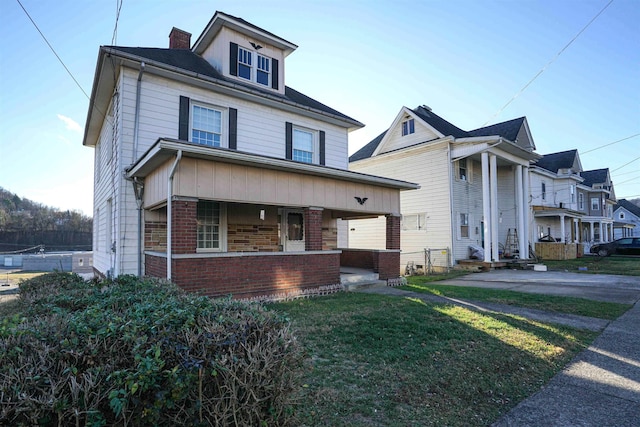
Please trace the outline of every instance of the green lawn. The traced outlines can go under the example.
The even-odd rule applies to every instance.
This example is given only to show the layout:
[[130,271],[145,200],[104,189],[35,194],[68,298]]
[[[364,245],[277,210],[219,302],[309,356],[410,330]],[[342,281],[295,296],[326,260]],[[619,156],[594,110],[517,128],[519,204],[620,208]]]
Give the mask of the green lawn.
[[617,318],[629,309],[632,305],[593,301],[580,298],[523,293],[514,291],[434,284],[430,279],[425,280],[425,276],[414,276],[408,278],[408,285],[400,288],[410,291],[432,294],[442,296],[504,304],[555,312],[566,313],[612,320]]
[[297,410],[298,426],[439,426],[488,425],[543,385],[577,353],[590,344],[597,334],[541,323],[510,315],[480,313],[456,306],[427,303],[413,299],[354,293],[340,293],[332,296],[295,301],[270,305],[276,310],[286,312],[291,320],[294,331],[307,353],[303,385]]
[[547,265],[548,269],[552,271],[566,271],[583,273],[623,275],[640,276],[640,257],[620,256],[615,255],[610,257],[587,256],[570,260],[559,261],[543,260],[543,264]]

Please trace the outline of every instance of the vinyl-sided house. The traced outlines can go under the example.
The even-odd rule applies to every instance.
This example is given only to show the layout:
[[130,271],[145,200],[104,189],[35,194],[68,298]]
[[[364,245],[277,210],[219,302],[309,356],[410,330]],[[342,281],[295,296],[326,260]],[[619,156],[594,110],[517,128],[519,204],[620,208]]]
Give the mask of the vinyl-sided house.
[[[483,262],[499,261],[502,256],[528,258],[529,192],[529,164],[539,157],[525,117],[465,132],[434,113],[429,107],[421,106],[414,109],[402,108],[389,128],[350,157],[350,170],[364,173],[374,173],[393,178],[420,183],[421,189],[401,194],[402,219],[401,226],[401,267],[411,263],[423,264],[425,249],[448,250],[451,255],[450,263],[469,258],[471,245],[484,247]],[[375,231],[382,219],[377,222],[373,220],[349,221],[349,247],[383,247],[382,240]]]
[[580,187],[585,192],[585,209],[586,215],[582,222],[586,223],[584,228],[585,240],[593,243],[598,242],[607,242],[613,240],[613,228],[614,224],[613,215],[613,209],[616,204],[616,199],[613,185],[608,168],[583,171],[580,174],[583,179]]
[[612,240],[613,232],[613,207],[615,203],[615,196],[607,168],[590,171],[583,171],[578,152],[576,149],[545,155],[535,163],[531,169],[531,202],[533,213],[533,229],[535,233],[534,240],[539,239],[564,243],[583,243],[586,247],[595,242],[606,242]]
[[625,199],[619,199],[613,210],[614,224],[614,239],[625,237],[640,236],[640,207]]
[[582,240],[581,235],[582,229],[581,224],[583,217],[588,214],[585,202],[587,200],[588,192],[585,186],[580,184],[585,180],[580,175],[583,169],[576,149],[544,155],[530,168],[531,178],[530,199],[532,204],[534,241],[547,241],[565,243],[577,243]]
[[[175,28],[170,32],[170,49],[103,46],[99,52],[83,144],[95,148],[94,219],[94,269],[100,275],[135,274],[169,278],[185,289],[201,291],[209,295],[233,294],[242,297],[303,290],[340,283],[340,265],[355,263],[364,256],[383,279],[397,277],[399,268],[400,191],[419,187],[415,184],[348,170],[347,133],[363,124],[285,85],[286,57],[298,47],[291,42],[239,18],[218,11],[192,46],[190,34]],[[379,231],[386,239],[385,247],[376,251],[342,251],[338,248],[337,223],[339,219],[374,217],[385,216],[386,225]]]

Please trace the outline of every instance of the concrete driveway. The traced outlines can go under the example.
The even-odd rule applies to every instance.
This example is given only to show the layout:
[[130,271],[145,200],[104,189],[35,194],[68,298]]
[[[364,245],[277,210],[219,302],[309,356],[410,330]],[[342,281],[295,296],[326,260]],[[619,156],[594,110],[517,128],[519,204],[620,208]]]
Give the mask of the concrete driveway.
[[577,297],[610,302],[633,304],[640,300],[640,277],[634,276],[624,276],[562,272],[540,272],[528,270],[496,270],[489,272],[471,274],[455,279],[439,282],[440,284],[512,290],[522,292]]

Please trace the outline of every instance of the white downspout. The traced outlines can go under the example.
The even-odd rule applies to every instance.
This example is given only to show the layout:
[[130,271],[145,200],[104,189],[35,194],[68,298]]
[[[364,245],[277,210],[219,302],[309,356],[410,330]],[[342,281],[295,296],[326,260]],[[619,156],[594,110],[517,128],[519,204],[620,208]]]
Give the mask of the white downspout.
[[142,76],[145,70],[145,63],[141,62],[139,73],[137,81],[136,92],[136,100],[134,122],[134,139],[133,156],[132,163],[137,160],[138,149],[139,131],[139,124],[140,104],[141,84]]
[[170,171],[167,186],[167,280],[171,281],[172,274],[172,270],[171,266],[172,262],[172,196],[173,178],[178,165],[182,157],[182,150],[178,150],[176,157],[176,159],[173,164]]
[[449,168],[448,170],[449,178],[449,201],[451,214],[450,217],[450,226],[451,232],[449,233],[450,237],[450,248],[449,259],[447,262],[447,268],[453,267],[449,263],[453,263],[454,255],[455,251],[454,244],[456,244],[456,240],[453,236],[457,234],[456,225],[456,220],[455,216],[457,211],[454,210],[453,184],[455,168],[454,167],[451,154],[451,142],[449,142],[447,146],[447,152]]

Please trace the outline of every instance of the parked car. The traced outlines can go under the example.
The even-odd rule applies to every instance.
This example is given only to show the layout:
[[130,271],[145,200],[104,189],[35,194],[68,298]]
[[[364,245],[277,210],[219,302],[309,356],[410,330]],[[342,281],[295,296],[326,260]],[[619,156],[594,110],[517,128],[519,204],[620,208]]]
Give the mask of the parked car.
[[640,238],[635,237],[628,237],[624,238],[621,238],[611,242],[598,244],[591,246],[590,251],[592,253],[601,256],[608,256],[613,254],[624,255],[640,255]]

